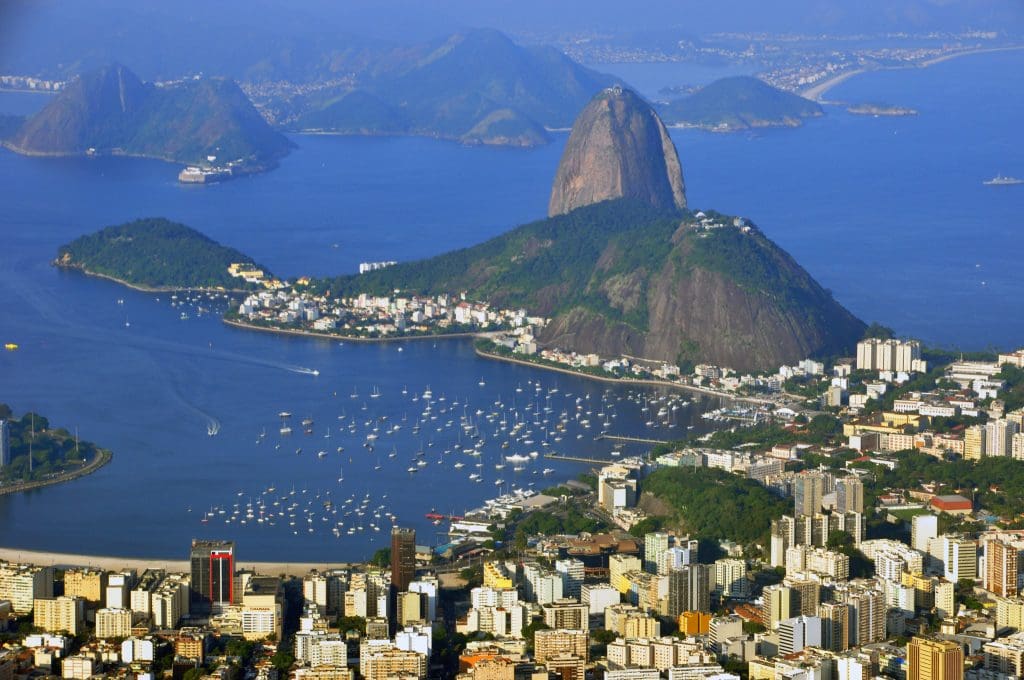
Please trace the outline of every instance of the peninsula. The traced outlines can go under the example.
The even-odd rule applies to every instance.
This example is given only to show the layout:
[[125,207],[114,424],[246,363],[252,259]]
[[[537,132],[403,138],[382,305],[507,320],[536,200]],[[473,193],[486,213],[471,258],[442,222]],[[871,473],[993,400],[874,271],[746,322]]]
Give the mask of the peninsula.
[[9,405],[0,403],[0,448],[3,452],[3,464],[0,468],[0,495],[20,492],[69,481],[94,472],[110,461],[112,453],[89,442],[79,440],[77,436],[62,428],[52,428],[47,418],[34,413],[27,413],[16,419]]
[[277,285],[269,272],[239,251],[222,245],[190,227],[161,218],[148,218],[106,228],[60,247],[53,265],[67,269],[76,269],[88,274],[104,277],[138,289],[153,291],[191,289],[206,289],[248,291]]
[[29,118],[3,139],[3,145],[20,154],[35,156],[114,155],[146,157],[208,169],[218,169],[225,177],[268,170],[293,147],[290,141],[270,127],[235,83],[231,80],[216,78],[199,78],[159,84],[145,83],[121,64],[112,65],[79,75],[40,111]]

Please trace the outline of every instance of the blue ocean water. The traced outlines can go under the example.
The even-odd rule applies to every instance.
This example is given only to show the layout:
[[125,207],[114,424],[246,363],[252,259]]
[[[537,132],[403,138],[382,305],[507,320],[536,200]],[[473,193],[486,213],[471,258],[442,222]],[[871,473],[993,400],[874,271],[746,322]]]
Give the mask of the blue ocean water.
[[[207,187],[180,187],[172,165],[133,159],[31,159],[0,150],[0,300],[0,340],[20,343],[20,351],[0,355],[0,398],[20,412],[34,409],[115,451],[115,462],[86,479],[0,500],[0,544],[25,548],[171,557],[182,554],[193,535],[236,538],[244,559],[346,560],[364,557],[386,540],[372,529],[336,538],[328,529],[341,519],[323,506],[366,497],[419,530],[421,543],[440,540],[425,511],[460,512],[512,485],[538,487],[573,476],[589,466],[537,459],[521,471],[494,468],[506,454],[551,449],[608,459],[612,445],[593,441],[601,411],[615,433],[678,435],[689,423],[701,428],[699,403],[673,410],[674,428],[648,428],[643,398],[577,379],[478,359],[466,342],[356,345],[271,336],[232,329],[189,305],[185,321],[166,297],[135,293],[111,283],[57,271],[47,264],[61,243],[105,225],[149,214],[178,219],[247,252],[282,276],[353,271],[359,261],[419,258],[478,242],[544,214],[550,185],[566,136],[535,150],[469,148],[427,139],[296,137],[299,148],[272,173]],[[752,218],[856,314],[935,344],[969,347],[1018,345],[1024,337],[1023,278],[1017,247],[1024,187],[986,187],[981,182],[999,172],[1024,177],[1019,121],[1024,95],[1024,55],[1007,53],[961,58],[926,69],[869,74],[843,83],[829,98],[912,106],[921,114],[910,118],[858,117],[837,107],[800,129],[725,135],[675,129],[691,205],[738,213]],[[532,441],[501,449],[494,412],[525,418],[531,402],[572,421],[558,443],[535,426]],[[279,508],[293,487],[301,505],[274,523],[223,524],[236,503]],[[458,424],[465,415],[488,440],[481,460],[445,449],[464,448]],[[421,395],[427,386],[449,406],[436,405],[417,434],[410,424],[424,417]],[[372,452],[363,445],[372,424],[382,432],[397,423],[402,429],[379,437]],[[280,436],[278,411],[292,411],[296,434]],[[0,110],[27,111],[31,106],[2,95]],[[421,449],[428,464],[415,473],[406,472]],[[298,420],[313,418],[313,435],[302,435]],[[484,482],[468,481],[471,471],[480,469]]]

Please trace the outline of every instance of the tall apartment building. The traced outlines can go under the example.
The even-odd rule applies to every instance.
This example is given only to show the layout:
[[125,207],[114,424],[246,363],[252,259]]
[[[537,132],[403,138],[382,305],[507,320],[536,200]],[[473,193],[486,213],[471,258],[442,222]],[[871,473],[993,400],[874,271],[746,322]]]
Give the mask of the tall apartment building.
[[745,560],[738,558],[724,558],[717,560],[714,564],[714,589],[720,598],[744,598],[748,596],[750,590],[747,575],[747,566]]
[[586,661],[588,657],[589,647],[589,636],[587,631],[579,630],[569,630],[552,629],[535,631],[534,658],[539,663],[546,663],[550,658],[565,654],[578,657]]
[[95,636],[100,639],[125,638],[131,636],[132,620],[132,612],[127,609],[117,609],[104,608],[97,610],[95,617]]
[[826,480],[825,473],[815,470],[801,472],[795,477],[793,486],[794,508],[794,513],[796,517],[815,515],[820,512],[822,505],[822,498],[825,492]]
[[850,648],[850,615],[849,608],[845,603],[831,602],[819,605],[818,615],[822,623],[822,648],[830,651],[841,652]]
[[985,425],[985,456],[998,457],[1009,457],[1012,453],[1012,437],[1020,431],[1020,427],[1015,421],[1004,419],[989,420]]
[[861,341],[857,345],[857,355],[856,366],[858,370],[907,372],[927,370],[921,359],[921,349],[919,341],[902,341],[894,339],[885,340],[872,338]]
[[986,428],[982,425],[974,425],[964,429],[964,452],[963,457],[967,460],[979,460],[985,455],[986,447]]
[[669,549],[670,538],[668,533],[664,532],[652,532],[646,534],[644,538],[644,570],[650,573],[658,573],[658,561],[660,554]]
[[932,640],[918,637],[914,637],[908,645],[907,650],[907,680],[963,680],[964,674],[964,656],[962,646],[956,642],[945,640]]
[[555,601],[542,607],[544,621],[550,628],[580,630],[589,631],[589,606],[579,603],[573,599],[569,598]]
[[668,603],[667,612],[669,616],[677,616],[687,611],[711,612],[710,595],[712,587],[710,565],[700,564],[692,564],[673,570],[668,576]]
[[1015,597],[1018,592],[1018,581],[1020,546],[1008,540],[996,539],[984,540],[984,574],[983,585],[986,590],[1000,597]]
[[216,541],[193,539],[190,554],[191,578],[190,584],[191,596],[191,610],[199,614],[218,612],[232,603],[234,594],[234,570],[235,558],[233,541]]
[[761,613],[763,625],[770,630],[777,630],[779,622],[792,617],[795,610],[794,595],[792,589],[782,584],[776,584],[764,588],[762,594],[762,609]]
[[391,580],[392,588],[397,591],[406,591],[410,582],[415,578],[416,535],[414,529],[393,527],[391,537]]
[[868,587],[862,587],[854,586],[845,592],[841,601],[849,607],[850,615],[850,640],[851,646],[861,646],[885,640],[886,631],[886,614],[888,609],[884,592]]
[[564,597],[574,598],[578,601],[581,597],[581,590],[583,585],[585,574],[585,566],[582,561],[575,559],[566,559],[555,561],[555,571],[561,575],[562,579],[562,593]]
[[82,597],[90,605],[98,605],[103,602],[107,585],[107,573],[102,570],[87,568],[74,568],[64,571],[64,595],[74,597]]
[[17,615],[25,615],[32,612],[35,598],[53,598],[54,568],[50,567],[0,562],[0,599],[11,600],[12,612]]
[[864,509],[864,490],[863,483],[858,477],[850,476],[836,481],[836,512],[842,513],[851,512],[863,513]]
[[35,598],[34,603],[33,617],[35,626],[51,633],[65,633],[72,636],[77,635],[84,630],[85,620],[85,600],[77,597],[60,596],[55,598]]
[[938,536],[938,516],[931,514],[914,515],[912,519],[911,536],[911,548],[927,554],[929,546],[929,541]]
[[427,657],[423,654],[417,652],[403,650],[392,647],[387,647],[370,651],[365,656],[360,654],[360,675],[365,680],[384,680],[395,677],[411,677],[423,679],[427,677]]

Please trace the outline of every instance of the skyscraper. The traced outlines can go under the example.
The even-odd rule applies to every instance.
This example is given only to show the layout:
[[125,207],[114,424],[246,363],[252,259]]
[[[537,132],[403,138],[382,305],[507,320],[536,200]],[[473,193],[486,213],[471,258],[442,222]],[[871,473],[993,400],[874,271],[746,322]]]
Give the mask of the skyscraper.
[[692,564],[671,570],[669,574],[668,611],[669,616],[676,616],[687,611],[710,612],[711,570],[710,565],[700,564]]
[[836,484],[836,511],[840,513],[853,512],[863,513],[864,509],[863,494],[863,483],[859,478],[851,476],[838,480]]
[[407,590],[410,582],[412,582],[415,576],[416,531],[408,528],[393,527],[391,537],[391,571],[392,587],[399,592]]
[[916,637],[908,644],[907,653],[908,668],[907,673],[907,680],[963,680],[964,674],[964,660],[963,649],[959,643],[945,640],[932,640]]
[[234,541],[214,541],[193,539],[190,553],[191,569],[191,608],[198,613],[208,613],[217,611],[222,607],[230,604],[233,598],[234,578]]
[[660,554],[669,549],[669,535],[664,532],[652,532],[646,534],[644,540],[645,553],[644,558],[644,570],[650,573],[657,573],[658,559]]

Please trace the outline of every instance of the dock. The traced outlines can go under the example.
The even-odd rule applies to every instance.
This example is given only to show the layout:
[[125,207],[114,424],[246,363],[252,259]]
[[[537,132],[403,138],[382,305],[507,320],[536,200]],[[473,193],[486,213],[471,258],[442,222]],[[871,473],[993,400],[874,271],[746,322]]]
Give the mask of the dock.
[[546,453],[542,455],[546,459],[550,459],[577,462],[590,463],[604,465],[616,462],[616,458],[595,458],[579,456],[574,456],[556,453]]
[[606,440],[626,442],[650,444],[671,444],[672,442],[668,440],[655,439],[616,435],[600,434],[594,438],[597,440]]

